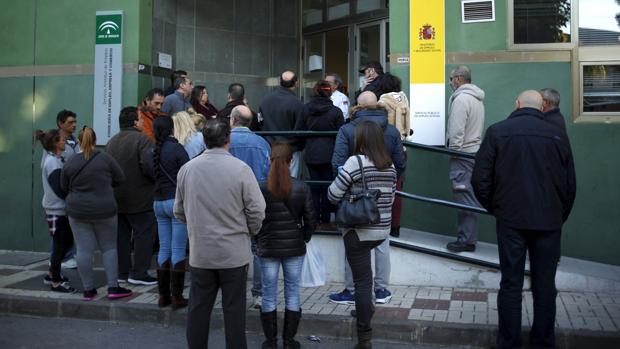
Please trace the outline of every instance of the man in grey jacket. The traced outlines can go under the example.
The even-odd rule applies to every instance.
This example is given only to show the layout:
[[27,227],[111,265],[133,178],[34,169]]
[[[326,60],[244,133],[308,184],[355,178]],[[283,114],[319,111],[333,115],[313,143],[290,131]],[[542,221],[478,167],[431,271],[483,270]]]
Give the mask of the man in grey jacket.
[[210,317],[219,288],[222,288],[222,302],[224,310],[226,348],[246,348],[245,323],[246,301],[246,286],[248,266],[252,258],[250,247],[250,236],[259,233],[265,214],[265,201],[251,168],[242,161],[234,157],[229,151],[231,129],[230,125],[218,119],[208,121],[203,133],[207,147],[205,152],[184,165],[178,173],[174,210],[175,217],[187,225],[190,248],[190,261],[191,283],[186,337],[189,348],[205,348],[208,344]]
[[[480,147],[484,125],[485,110],[483,102],[485,94],[483,90],[471,83],[471,73],[469,68],[465,66],[458,66],[451,71],[450,78],[450,86],[454,92],[449,99],[447,131],[447,144],[450,149],[471,154],[475,154]],[[456,202],[467,205],[481,207],[476,199],[470,181],[475,162],[473,158],[450,157],[450,179],[452,183],[453,197]],[[451,252],[475,251],[478,234],[478,216],[474,212],[459,210],[457,216],[457,240],[447,244],[446,248]]]

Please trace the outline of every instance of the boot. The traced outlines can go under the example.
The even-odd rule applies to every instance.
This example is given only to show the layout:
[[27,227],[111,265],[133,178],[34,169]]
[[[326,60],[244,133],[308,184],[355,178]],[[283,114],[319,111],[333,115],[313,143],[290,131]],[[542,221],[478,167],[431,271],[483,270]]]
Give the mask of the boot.
[[262,349],[277,349],[277,311],[276,310],[266,313],[260,313],[261,322],[262,326],[266,339],[262,344]]
[[359,330],[357,334],[358,338],[358,342],[355,346],[354,349],[372,349],[372,345],[371,341],[372,337],[372,330],[371,330],[364,332],[359,332]]
[[301,316],[301,309],[298,311],[293,311],[285,309],[284,323],[283,332],[283,349],[299,349],[301,346],[299,342],[294,340],[299,324]]
[[171,304],[170,281],[170,260],[166,260],[157,270],[158,288],[159,297],[158,304],[159,307],[165,307]]
[[186,262],[187,261],[183,260],[175,264],[171,272],[171,282],[172,288],[171,292],[172,296],[172,307],[174,311],[180,308],[188,306],[188,302],[183,296],[184,283],[186,266]]

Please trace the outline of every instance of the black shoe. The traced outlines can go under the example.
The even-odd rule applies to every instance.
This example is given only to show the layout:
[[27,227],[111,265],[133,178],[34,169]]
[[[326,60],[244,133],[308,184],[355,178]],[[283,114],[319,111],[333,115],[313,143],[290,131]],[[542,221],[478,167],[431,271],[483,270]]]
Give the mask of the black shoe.
[[111,300],[113,300],[121,298],[128,297],[132,295],[132,291],[128,289],[126,289],[122,287],[108,287],[108,293],[107,298]]
[[474,252],[476,248],[476,244],[467,244],[460,241],[454,241],[456,242],[451,242],[446,245],[446,248],[450,251],[455,253],[464,252]]
[[391,229],[389,235],[396,238],[400,237],[400,227],[391,227]]
[[[44,276],[43,284],[46,285],[52,285],[53,283],[52,277],[48,274]],[[66,277],[61,275],[61,283],[67,282],[70,281]]]
[[64,282],[57,285],[58,286],[51,285],[51,291],[61,293],[74,293],[77,291],[72,287],[70,286],[68,282]]
[[134,285],[153,285],[157,284],[157,279],[152,277],[149,275],[145,276],[147,277],[139,278],[130,278],[128,279],[128,283]]

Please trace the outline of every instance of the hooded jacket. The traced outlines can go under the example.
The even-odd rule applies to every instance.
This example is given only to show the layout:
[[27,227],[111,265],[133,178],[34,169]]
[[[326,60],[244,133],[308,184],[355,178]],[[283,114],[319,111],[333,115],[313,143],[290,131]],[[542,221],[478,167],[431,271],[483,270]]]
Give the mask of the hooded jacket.
[[481,143],[484,126],[485,111],[483,102],[485,95],[483,90],[472,84],[463,84],[452,95],[449,100],[448,110],[447,139],[449,149],[470,153],[474,153],[478,151]]
[[401,91],[399,92],[391,92],[383,94],[378,101],[378,105],[384,108],[388,114],[388,123],[396,127],[401,136],[401,140],[405,140],[406,137],[409,136],[410,130],[410,115],[409,102],[405,93]]
[[343,166],[349,157],[353,155],[354,147],[354,138],[355,128],[360,122],[368,120],[374,122],[381,126],[384,132],[384,142],[396,169],[398,176],[404,173],[406,165],[404,157],[403,145],[398,130],[393,126],[388,124],[386,111],[381,108],[371,108],[360,106],[355,106],[352,110],[351,122],[348,123],[341,127],[337,135],[334,151],[331,162],[334,173],[338,173],[338,167]]
[[[306,130],[313,131],[336,131],[341,127],[344,122],[342,111],[338,107],[334,106],[330,98],[324,97],[314,96],[304,107],[303,113]],[[309,137],[306,141],[305,162],[309,164],[329,164],[333,153],[335,141],[333,137]]]

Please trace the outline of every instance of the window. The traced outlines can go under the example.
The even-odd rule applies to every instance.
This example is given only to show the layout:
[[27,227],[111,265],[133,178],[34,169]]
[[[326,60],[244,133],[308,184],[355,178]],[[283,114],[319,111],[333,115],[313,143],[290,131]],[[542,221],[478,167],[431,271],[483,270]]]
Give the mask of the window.
[[328,20],[332,20],[340,18],[349,16],[350,12],[350,2],[347,0],[328,0]]
[[576,0],[513,0],[508,2],[509,47],[515,49],[555,49],[559,48],[570,49],[572,46],[572,31],[571,12],[572,8],[571,3]]
[[620,45],[620,2],[613,0],[583,0],[579,2],[579,46]]
[[382,8],[381,0],[357,0],[357,13],[362,13]]
[[583,113],[616,113],[620,112],[620,61],[616,64],[584,64],[582,67],[582,86],[583,96],[582,94]]
[[323,0],[303,0],[303,25],[306,26],[322,23],[323,21]]

